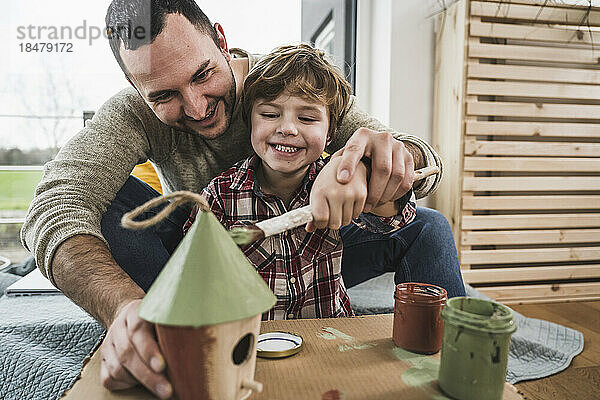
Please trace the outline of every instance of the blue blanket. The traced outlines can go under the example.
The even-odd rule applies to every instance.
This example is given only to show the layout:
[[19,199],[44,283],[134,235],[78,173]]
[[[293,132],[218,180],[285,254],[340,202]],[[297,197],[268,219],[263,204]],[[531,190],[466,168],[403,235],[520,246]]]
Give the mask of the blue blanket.
[[102,327],[89,315],[63,295],[50,296],[0,297],[0,399],[11,400],[40,399],[57,399],[72,385],[80,373],[84,359],[95,349],[104,331]]

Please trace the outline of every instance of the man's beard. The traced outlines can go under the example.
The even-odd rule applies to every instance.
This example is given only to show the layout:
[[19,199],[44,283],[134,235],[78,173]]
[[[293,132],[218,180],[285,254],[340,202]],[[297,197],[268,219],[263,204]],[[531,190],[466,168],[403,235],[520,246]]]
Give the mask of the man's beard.
[[[232,69],[228,62],[228,65],[231,74],[230,89],[225,96],[218,98],[213,107],[218,108],[219,102],[223,99],[224,109],[225,126],[222,131],[215,134],[210,135],[210,137],[206,137],[203,133],[187,127],[186,122],[188,121],[185,116],[176,123],[180,128],[180,129],[189,133],[200,135],[208,139],[217,138],[226,132],[230,125],[236,102],[236,88],[235,77]],[[202,131],[210,129],[213,127],[209,127],[202,130]],[[217,112],[216,108],[213,112]]]
[[232,69],[230,65],[228,64],[230,70],[231,78],[231,86],[229,91],[227,95],[223,99],[224,102],[225,126],[224,130],[219,136],[225,132],[229,128],[233,114],[236,102],[236,83],[234,74]]

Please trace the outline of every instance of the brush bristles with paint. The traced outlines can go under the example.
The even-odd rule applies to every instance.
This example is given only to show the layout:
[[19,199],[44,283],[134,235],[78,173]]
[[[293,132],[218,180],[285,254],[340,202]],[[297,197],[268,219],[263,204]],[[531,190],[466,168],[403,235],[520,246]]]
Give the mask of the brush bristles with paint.
[[[312,220],[312,207],[308,205],[303,207],[290,211],[279,216],[275,217],[259,222],[254,225],[243,227],[235,227],[228,232],[236,244],[241,245],[245,245],[264,238],[281,233],[299,226],[306,224]],[[439,172],[438,166],[431,166],[415,171],[414,181],[420,180]]]
[[248,244],[266,237],[278,234],[305,224],[312,220],[312,207],[308,205],[303,207],[290,211],[279,216],[262,221],[250,226],[244,227],[234,228],[230,231],[230,235],[236,244],[241,245]]

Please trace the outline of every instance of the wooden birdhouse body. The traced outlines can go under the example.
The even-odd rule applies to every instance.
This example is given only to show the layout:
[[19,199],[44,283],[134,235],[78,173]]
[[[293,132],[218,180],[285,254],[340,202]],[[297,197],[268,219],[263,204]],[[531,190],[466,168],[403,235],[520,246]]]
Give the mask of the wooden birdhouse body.
[[250,396],[251,390],[245,386],[245,382],[251,382],[254,378],[256,359],[256,343],[260,328],[261,315],[245,319],[221,324],[195,328],[178,327],[163,325],[156,325],[156,331],[160,347],[165,354],[167,365],[167,374],[175,388],[188,388],[183,398],[184,393],[178,392],[178,399],[233,399],[238,400],[245,399]]

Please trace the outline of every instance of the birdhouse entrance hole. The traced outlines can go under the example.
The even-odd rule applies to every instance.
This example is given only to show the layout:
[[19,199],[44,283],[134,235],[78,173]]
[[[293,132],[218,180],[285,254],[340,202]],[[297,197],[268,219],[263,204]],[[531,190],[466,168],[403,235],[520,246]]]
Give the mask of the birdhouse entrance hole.
[[248,359],[251,352],[254,341],[254,334],[249,333],[243,337],[237,344],[234,348],[232,356],[235,365],[239,365]]

